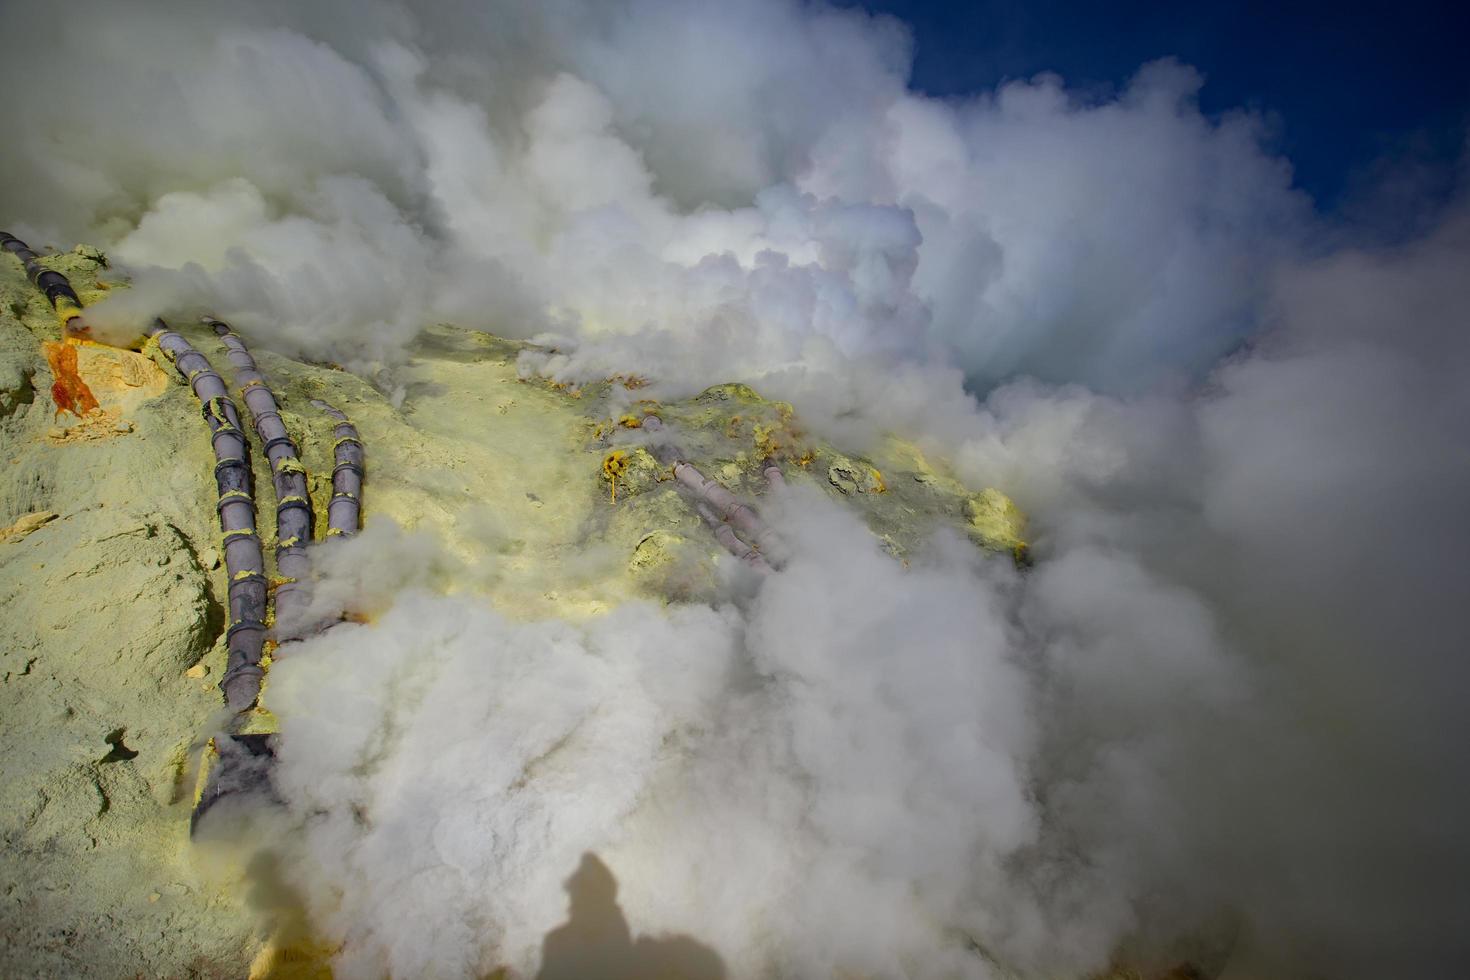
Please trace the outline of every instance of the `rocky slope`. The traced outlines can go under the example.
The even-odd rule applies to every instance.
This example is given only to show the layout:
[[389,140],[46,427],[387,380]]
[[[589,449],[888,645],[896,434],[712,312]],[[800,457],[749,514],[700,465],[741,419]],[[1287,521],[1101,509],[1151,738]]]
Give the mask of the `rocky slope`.
[[[225,578],[215,517],[210,442],[193,395],[158,356],[87,344],[78,363],[103,410],[87,420],[55,418],[41,341],[57,339],[52,313],[9,256],[0,257],[0,542],[0,881],[0,971],[7,976],[241,976],[269,938],[239,867],[206,859],[189,843],[189,816],[200,735],[220,705],[216,684],[224,663]],[[804,432],[793,410],[740,385],[723,385],[676,404],[641,401],[640,378],[609,379],[574,391],[525,375],[520,344],[443,325],[426,330],[395,377],[396,398],[341,370],[255,351],[279,396],[286,425],[301,445],[321,528],[330,491],[331,426],[309,401],[326,398],[352,415],[368,448],[367,522],[393,520],[439,537],[456,563],[453,587],[476,591],[513,617],[592,618],[635,596],[697,602],[713,597],[731,562],[647,444],[647,415],[656,414],[702,472],[756,504],[767,490],[762,460],[781,457],[788,482],[808,484],[858,510],[898,562],[937,526],[952,525],[991,550],[1024,558],[1021,514],[997,491],[965,487],[902,440],[893,439],[871,459],[844,452]],[[106,294],[100,254],[80,248],[45,259],[70,278],[87,304]],[[254,461],[262,537],[270,554],[274,502],[262,462]],[[231,377],[212,333],[175,323],[227,378]]]

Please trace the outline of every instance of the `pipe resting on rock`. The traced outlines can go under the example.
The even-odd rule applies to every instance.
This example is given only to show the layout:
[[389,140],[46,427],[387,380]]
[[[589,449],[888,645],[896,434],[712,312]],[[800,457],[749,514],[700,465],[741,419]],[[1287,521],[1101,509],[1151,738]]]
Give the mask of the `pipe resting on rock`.
[[701,504],[696,507],[701,517],[711,529],[716,539],[727,551],[738,559],[763,572],[769,572],[773,570],[761,553],[739,538],[730,524],[721,520],[707,507]]
[[277,530],[276,565],[280,581],[274,590],[276,637],[278,643],[301,638],[298,633],[310,601],[308,546],[313,538],[313,516],[305,468],[300,462],[298,448],[287,432],[276,399],[244,342],[225,322],[206,316],[201,320],[213,329],[224,345],[235,372],[241,396],[250,414],[272,474],[276,497]]
[[257,530],[247,443],[238,412],[220,375],[215,372],[207,358],[159,318],[147,334],[190,385],[202,406],[210,431],[216,461],[215,474],[218,493],[217,509],[224,542],[230,624],[227,631],[228,654],[225,672],[219,684],[229,708],[236,713],[248,710],[257,700],[264,671],[260,664],[267,630],[265,619],[268,592],[261,545]]
[[81,336],[85,334],[85,328],[73,328],[73,323],[81,317],[81,301],[68,280],[62,273],[47,269],[39,263],[39,256],[25,243],[6,232],[0,231],[0,249],[15,255],[22,262],[28,279],[45,294],[63,328],[63,333],[68,336]]
[[[718,541],[732,554],[741,560],[764,571],[772,571],[772,563],[783,563],[784,549],[778,536],[751,507],[743,503],[727,488],[704,475],[698,468],[682,459],[682,450],[670,443],[666,443],[655,450],[656,459],[672,465],[673,476],[698,502],[697,510],[713,531]],[[652,432],[660,432],[665,429],[659,416],[649,415],[643,419],[642,428]]]
[[[272,469],[277,498],[277,569],[287,580],[275,590],[278,652],[324,623],[307,624],[309,558],[306,549],[312,538],[312,517],[305,469],[299,461],[297,448],[288,436],[275,399],[244,342],[223,322],[209,316],[203,319],[221,339],[240,382],[241,391]],[[274,735],[256,732],[211,738],[218,763],[202,774],[190,826],[192,837],[205,814],[225,797],[253,792],[278,802],[268,776],[274,761]],[[359,523],[364,453],[357,431],[346,415],[322,401],[311,402],[334,419],[334,494],[328,508],[328,536],[355,534]],[[237,657],[233,624],[229,665],[222,683],[228,705],[239,715],[259,700],[263,672],[259,664],[264,635],[264,623],[253,637],[254,660],[244,648]],[[243,461],[245,449],[232,402],[222,396],[223,385],[212,371],[189,371],[182,361],[191,354],[209,363],[160,321],[153,335],[163,350],[174,352],[176,366],[190,381],[202,401],[218,384],[221,395],[213,395],[234,420],[239,444],[224,447]],[[231,531],[226,531],[233,618],[236,574],[228,548]],[[252,533],[255,568],[263,565],[259,539]],[[263,578],[258,607],[262,620],[268,596]],[[222,454],[222,444],[216,432],[216,455]]]
[[324,401],[314,399],[311,404],[324,412],[334,420],[334,466],[332,476],[333,494],[328,506],[328,537],[356,535],[360,525],[361,497],[364,475],[364,449],[356,427],[343,412]]
[[674,464],[673,475],[678,482],[687,487],[712,510],[719,520],[734,527],[742,537],[763,554],[771,554],[780,551],[780,543],[775,533],[756,513],[751,507],[743,503],[730,491],[718,482],[706,477],[692,464],[680,461]]

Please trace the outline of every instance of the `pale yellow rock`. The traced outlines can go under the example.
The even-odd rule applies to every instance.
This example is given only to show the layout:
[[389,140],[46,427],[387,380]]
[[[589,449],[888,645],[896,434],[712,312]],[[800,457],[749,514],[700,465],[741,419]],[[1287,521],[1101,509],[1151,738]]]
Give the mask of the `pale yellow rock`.
[[123,351],[118,353],[116,360],[116,377],[123,384],[129,387],[137,388],[157,384],[161,373],[152,361],[137,354]]
[[845,456],[835,455],[827,471],[828,480],[831,485],[844,494],[862,494],[881,493],[886,490],[885,484],[876,468],[859,463]]
[[99,410],[92,412],[80,419],[72,420],[65,426],[54,428],[48,433],[48,441],[62,445],[103,441],[114,438],[131,431],[131,424],[122,422],[118,408],[105,406]]
[[[188,838],[187,780],[198,739],[220,707],[220,693],[205,681],[176,682],[185,670],[210,653],[221,656],[223,576],[212,582],[193,557],[219,542],[211,445],[197,401],[187,388],[132,352],[88,344],[79,349],[79,368],[106,410],[87,426],[54,422],[48,369],[39,344],[59,339],[55,314],[13,259],[0,255],[0,445],[15,463],[0,469],[0,527],[20,515],[60,513],[15,544],[0,544],[0,753],[6,761],[0,784],[0,875],[11,884],[0,919],[4,976],[244,976],[257,941],[239,881],[208,879]],[[95,262],[78,253],[42,256],[42,263],[67,275],[85,302],[95,297]],[[156,888],[161,900],[148,903],[141,881],[184,883],[187,894]],[[77,930],[64,947],[55,942],[53,930],[65,926]],[[133,434],[116,431],[125,414]]]
[[38,511],[24,515],[9,526],[0,529],[0,541],[11,542],[18,541],[51,521],[55,520],[59,515],[50,511]]
[[965,502],[964,511],[972,536],[985,547],[994,550],[1013,552],[1018,559],[1024,557],[1026,546],[1024,539],[1026,520],[1024,513],[1004,494],[994,488],[986,488]]

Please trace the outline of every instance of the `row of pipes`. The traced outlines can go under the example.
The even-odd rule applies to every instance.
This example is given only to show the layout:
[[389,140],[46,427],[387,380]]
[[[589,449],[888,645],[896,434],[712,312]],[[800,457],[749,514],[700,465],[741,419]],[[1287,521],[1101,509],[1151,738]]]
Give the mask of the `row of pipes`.
[[189,384],[201,406],[209,428],[216,462],[214,472],[218,493],[217,512],[224,545],[230,623],[226,633],[228,651],[226,670],[219,685],[232,712],[248,710],[256,700],[264,670],[260,665],[267,633],[267,604],[269,593],[262,549],[256,525],[256,511],[248,446],[237,408],[219,374],[215,372],[206,357],[159,319],[147,334]]
[[[264,574],[264,555],[257,529],[248,447],[237,407],[206,357],[159,319],[148,334],[190,386],[203,409],[215,452],[219,521],[224,540],[230,619],[226,669],[220,684],[229,710],[239,713],[254,707],[265,671],[261,665],[267,633],[267,603],[273,596],[276,627],[274,639],[278,646],[300,639],[310,629],[305,619],[310,602],[308,547],[313,539],[313,514],[305,471],[296,444],[287,433],[276,399],[243,341],[224,322],[208,316],[203,320],[223,342],[272,476],[276,500],[276,588],[271,590]],[[350,478],[351,493],[335,492],[328,510],[328,537],[356,534],[359,524],[364,452],[355,427],[341,411],[323,402],[313,401],[333,419],[336,434],[334,488]],[[352,450],[344,468],[343,447],[350,442]]]
[[[225,382],[205,355],[159,318],[147,332],[148,343],[156,345],[190,387],[201,406],[215,456],[216,507],[223,541],[229,618],[226,668],[219,685],[228,708],[238,715],[255,706],[261,689],[270,605],[273,599],[278,646],[301,638],[309,629],[306,613],[310,603],[308,546],[312,543],[314,523],[306,472],[280,413],[278,402],[243,340],[224,322],[207,316],[203,321],[221,340],[272,476],[276,501],[276,584],[271,588],[258,529],[249,445],[238,408]],[[353,535],[359,527],[365,453],[356,429],[344,413],[322,401],[312,401],[332,419],[334,435],[333,495],[328,508],[328,537]],[[0,248],[21,260],[29,280],[45,294],[61,322],[66,340],[74,342],[83,337],[81,300],[64,274],[42,267],[38,256],[24,241],[0,231]]]
[[[222,341],[272,476],[276,500],[276,582],[273,591],[263,576],[264,555],[257,529],[247,447],[238,409],[206,357],[159,319],[148,335],[192,387],[209,425],[215,454],[220,527],[224,538],[230,620],[226,669],[219,685],[235,722],[210,741],[216,760],[201,783],[189,826],[194,834],[205,814],[230,794],[270,792],[269,772],[275,756],[271,734],[238,731],[259,699],[263,680],[268,604],[274,598],[276,658],[311,631],[307,613],[310,603],[308,546],[312,543],[314,522],[305,467],[280,415],[278,403],[243,340],[224,322],[208,316],[203,320]],[[354,535],[359,525],[362,468],[361,443],[345,414],[321,402],[312,402],[328,411],[340,436],[345,422],[357,447],[357,494],[348,508],[328,509],[328,536]]]

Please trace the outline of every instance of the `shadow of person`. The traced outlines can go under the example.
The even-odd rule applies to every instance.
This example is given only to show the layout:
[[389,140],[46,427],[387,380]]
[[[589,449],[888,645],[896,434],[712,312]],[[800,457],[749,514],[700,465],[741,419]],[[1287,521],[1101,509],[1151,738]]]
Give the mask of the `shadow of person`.
[[595,854],[587,853],[566,885],[570,897],[568,921],[547,934],[543,944],[542,964],[536,980],[723,980],[726,971],[718,954],[687,936],[640,937],[634,942],[627,921],[616,902],[617,882],[611,872]]

